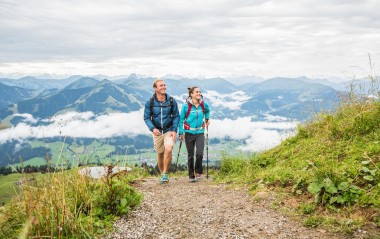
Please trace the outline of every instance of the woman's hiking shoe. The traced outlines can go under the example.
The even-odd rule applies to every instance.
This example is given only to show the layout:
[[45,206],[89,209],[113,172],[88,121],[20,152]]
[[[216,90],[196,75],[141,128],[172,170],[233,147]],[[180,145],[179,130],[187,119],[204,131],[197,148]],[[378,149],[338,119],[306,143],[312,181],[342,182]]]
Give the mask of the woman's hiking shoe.
[[195,178],[189,178],[189,182],[191,183],[195,183],[196,182]]
[[202,180],[201,174],[197,174],[196,177],[196,181],[198,181],[198,182]]
[[160,182],[162,184],[169,183],[169,175],[165,173],[161,175]]

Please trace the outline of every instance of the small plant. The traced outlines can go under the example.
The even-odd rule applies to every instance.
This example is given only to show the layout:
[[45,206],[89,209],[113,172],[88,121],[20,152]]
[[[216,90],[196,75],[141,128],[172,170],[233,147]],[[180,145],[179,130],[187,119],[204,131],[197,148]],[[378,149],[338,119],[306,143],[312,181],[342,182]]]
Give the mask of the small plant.
[[361,170],[362,175],[364,180],[365,180],[369,183],[376,181],[380,181],[379,179],[376,180],[376,178],[380,177],[379,169],[372,159],[366,155],[369,160],[362,161],[361,163],[364,165]]
[[112,214],[113,215],[122,215],[128,213],[131,209],[139,204],[142,198],[141,194],[137,194],[135,190],[129,185],[129,179],[125,176],[127,172],[120,172],[112,175],[112,171],[115,165],[107,165],[107,173],[103,180],[104,188],[100,184],[99,186],[101,193],[97,198],[96,203],[100,205],[99,209],[101,209],[98,213],[99,216]]
[[312,203],[307,203],[309,204],[301,204],[298,209],[300,210],[302,214],[313,214],[316,208],[316,204]]
[[348,205],[353,203],[358,202],[358,198],[364,193],[363,190],[349,182],[342,182],[337,186],[330,178],[326,178],[320,181],[315,181],[308,186],[308,191],[315,196],[315,203],[321,203],[322,205],[329,204],[333,204]]
[[323,219],[320,217],[311,216],[307,218],[304,222],[304,226],[309,227],[316,227],[320,225],[321,223],[322,225]]

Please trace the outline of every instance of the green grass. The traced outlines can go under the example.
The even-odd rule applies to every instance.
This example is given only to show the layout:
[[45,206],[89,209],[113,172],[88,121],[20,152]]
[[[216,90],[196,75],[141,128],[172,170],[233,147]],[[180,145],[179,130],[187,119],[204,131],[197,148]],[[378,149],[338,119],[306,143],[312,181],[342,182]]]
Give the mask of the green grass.
[[312,121],[299,126],[298,132],[295,136],[284,141],[279,146],[245,160],[239,157],[226,157],[221,164],[221,169],[218,175],[218,180],[247,184],[254,192],[266,188],[278,189],[289,193],[289,197],[297,198],[306,200],[306,204],[297,210],[309,215],[304,225],[312,227],[331,224],[343,231],[349,232],[358,227],[372,224],[380,225],[380,102],[358,102],[344,105],[333,114],[322,114]]
[[[119,216],[124,215],[129,212],[140,203],[142,196],[135,191],[130,185],[131,181],[140,176],[140,172],[128,174],[108,175],[104,179],[96,180],[83,176],[77,173],[78,168],[66,171],[42,174],[22,174],[22,177],[26,183],[22,185],[22,190],[19,195],[13,198],[12,201],[5,206],[0,208],[0,238],[94,238],[103,235],[112,229],[112,225]],[[16,176],[10,175],[3,178],[4,181]]]
[[15,196],[17,191],[18,191],[18,187],[17,187],[16,183],[21,177],[21,175],[19,174],[11,174],[4,176],[5,175],[0,175],[0,205],[3,205],[9,202]]
[[31,159],[22,163],[13,164],[13,166],[18,167],[27,166],[25,165],[36,166],[45,165],[46,163],[46,159],[39,157],[35,157]]

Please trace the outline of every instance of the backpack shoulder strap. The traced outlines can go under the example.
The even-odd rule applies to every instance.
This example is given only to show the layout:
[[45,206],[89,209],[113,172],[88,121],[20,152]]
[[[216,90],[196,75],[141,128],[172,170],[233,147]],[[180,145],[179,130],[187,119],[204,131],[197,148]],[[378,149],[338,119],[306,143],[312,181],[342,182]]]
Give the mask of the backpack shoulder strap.
[[[173,100],[174,101],[173,97],[169,97],[169,100],[170,104],[169,102],[171,109],[171,116],[173,116],[174,110],[174,104]],[[150,105],[151,113],[151,117],[153,116],[154,110],[153,112],[154,104],[154,94],[150,99]],[[166,106],[160,106],[163,107],[168,107]]]
[[185,116],[185,119],[187,119],[191,111],[192,105],[191,103],[187,101],[188,108]]
[[[192,105],[191,103],[187,101],[188,107],[186,115],[185,114],[185,119],[188,117],[191,111]],[[201,108],[202,108],[202,112],[205,113],[205,109],[204,102],[203,100],[200,104]]]
[[150,99],[150,103],[151,117],[153,116],[153,112],[154,102],[154,97],[153,95]]
[[173,97],[171,95],[169,98],[170,106],[173,106],[174,105],[173,101]]
[[202,108],[202,112],[205,113],[205,109],[204,102],[203,100],[200,104],[201,108]]
[[171,96],[170,95],[169,99],[171,110],[171,116],[175,115],[174,114],[174,108],[173,97]]

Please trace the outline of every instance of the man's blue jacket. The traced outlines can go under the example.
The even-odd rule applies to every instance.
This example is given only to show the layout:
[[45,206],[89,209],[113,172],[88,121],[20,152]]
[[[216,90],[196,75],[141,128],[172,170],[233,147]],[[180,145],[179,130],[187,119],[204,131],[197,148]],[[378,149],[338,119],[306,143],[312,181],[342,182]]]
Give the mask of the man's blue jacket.
[[154,128],[159,129],[161,133],[165,133],[171,131],[177,132],[179,120],[179,114],[178,107],[177,103],[173,97],[171,106],[170,97],[168,94],[165,94],[166,98],[164,102],[158,101],[155,94],[151,97],[153,97],[153,109],[151,109],[151,100],[148,100],[145,105],[144,114],[144,120],[149,129],[149,130],[153,132]]

